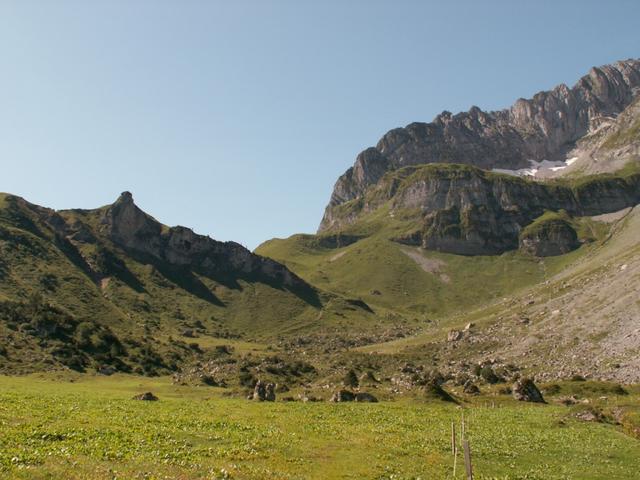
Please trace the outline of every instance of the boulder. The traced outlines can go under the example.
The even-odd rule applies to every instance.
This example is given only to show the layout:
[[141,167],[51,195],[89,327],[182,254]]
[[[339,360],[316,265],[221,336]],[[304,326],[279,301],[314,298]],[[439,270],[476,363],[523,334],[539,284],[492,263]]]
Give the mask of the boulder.
[[330,400],[332,402],[351,402],[355,400],[356,396],[354,393],[348,390],[343,389],[334,393]]
[[365,392],[355,393],[355,401],[358,402],[362,402],[377,403],[378,399],[373,395]]
[[137,395],[131,398],[134,400],[149,401],[157,401],[160,399],[152,393],[150,392],[145,392],[145,393]]
[[450,402],[457,402],[446,390],[445,391],[439,383],[434,381],[430,381],[425,385],[424,390],[425,394],[425,398],[431,400],[438,400]]
[[96,372],[101,375],[109,376],[114,374],[117,370],[112,366],[108,365],[102,365],[97,368]]
[[532,380],[528,378],[519,380],[513,384],[512,389],[512,394],[515,399],[519,401],[543,403],[546,403],[540,391]]
[[450,330],[447,337],[447,341],[449,342],[453,342],[461,340],[463,337],[463,332],[459,330]]
[[180,334],[184,337],[191,338],[195,338],[195,335],[193,330],[191,329],[185,329],[180,332]]
[[253,395],[250,395],[249,398],[256,401],[268,401],[272,402],[276,400],[276,393],[275,395],[276,385],[273,383],[269,383],[258,380],[254,388]]
[[476,395],[480,394],[480,390],[478,386],[470,380],[469,380],[464,384],[463,388],[463,392],[466,394],[472,395]]
[[298,399],[303,402],[321,402],[322,400],[321,398],[310,395],[306,392],[303,393],[299,394],[298,395]]

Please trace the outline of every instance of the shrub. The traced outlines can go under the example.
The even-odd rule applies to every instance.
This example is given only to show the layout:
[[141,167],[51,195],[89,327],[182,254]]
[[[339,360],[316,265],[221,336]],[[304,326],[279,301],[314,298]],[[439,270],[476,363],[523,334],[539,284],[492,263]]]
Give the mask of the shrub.
[[354,370],[350,369],[346,374],[343,380],[343,383],[345,387],[349,387],[354,388],[358,387],[359,383],[358,378]]
[[549,384],[551,385],[547,385],[544,389],[544,393],[550,395],[554,395],[560,393],[561,389],[561,387],[557,384]]
[[483,367],[482,367],[480,371],[480,375],[483,380],[490,384],[494,384],[500,382],[501,379],[497,376],[491,367],[491,366],[487,365]]
[[255,386],[256,381],[252,374],[250,372],[246,371],[241,371],[239,374],[239,384],[245,387],[252,388]]

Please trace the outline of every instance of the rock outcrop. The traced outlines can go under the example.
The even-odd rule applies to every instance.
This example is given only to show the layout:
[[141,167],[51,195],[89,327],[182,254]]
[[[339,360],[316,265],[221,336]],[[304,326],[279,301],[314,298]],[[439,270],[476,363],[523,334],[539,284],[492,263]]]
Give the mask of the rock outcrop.
[[270,259],[256,255],[238,243],[217,241],[205,236],[194,233],[191,229],[179,226],[167,228],[137,207],[130,192],[123,192],[115,203],[102,209],[100,221],[100,230],[116,244],[132,252],[148,256],[175,266],[183,266],[201,270],[205,273],[221,276],[240,276],[262,278],[289,287],[297,287],[308,288],[307,284],[281,264]]
[[571,88],[563,84],[550,91],[540,92],[530,99],[518,99],[510,109],[487,113],[474,106],[469,111],[454,115],[445,111],[429,123],[413,123],[404,128],[394,129],[385,134],[375,147],[369,148],[359,154],[354,165],[338,179],[319,228],[320,233],[336,227],[336,207],[352,200],[362,198],[369,187],[378,183],[387,173],[407,166],[434,163],[457,163],[473,165],[485,169],[517,169],[529,166],[529,160],[563,160],[579,139],[592,132],[621,112],[637,98],[640,91],[640,60],[632,59],[593,69]]
[[540,391],[532,380],[528,378],[519,380],[513,384],[512,389],[512,394],[515,399],[519,401],[531,402],[540,403],[546,403]]
[[523,230],[520,235],[519,244],[519,249],[534,256],[542,257],[555,256],[567,253],[573,250],[579,246],[578,237],[576,232],[569,222],[560,218],[552,218],[552,219],[536,222]]
[[[393,211],[409,212],[415,224],[415,229],[395,238],[397,242],[433,250],[466,255],[496,254],[518,248],[522,231],[547,211],[557,212],[564,209],[569,216],[588,216],[617,211],[640,203],[640,170],[617,175],[606,175],[584,178],[579,181],[565,180],[541,182],[490,172],[466,165],[433,164],[405,168],[388,174],[360,200],[355,200],[343,206],[348,208],[348,215],[333,218],[336,228],[346,228],[364,216],[384,206]],[[554,230],[546,231],[553,236],[533,243],[539,245],[549,245],[538,249],[540,254],[553,254],[564,253],[577,246],[566,228],[556,236]]]
[[258,380],[254,388],[253,394],[249,398],[256,401],[267,401],[272,402],[276,400],[276,392],[275,394],[276,386],[274,383],[270,383]]
[[343,389],[334,393],[330,399],[330,402],[351,402],[355,400],[356,396],[354,393],[348,390]]

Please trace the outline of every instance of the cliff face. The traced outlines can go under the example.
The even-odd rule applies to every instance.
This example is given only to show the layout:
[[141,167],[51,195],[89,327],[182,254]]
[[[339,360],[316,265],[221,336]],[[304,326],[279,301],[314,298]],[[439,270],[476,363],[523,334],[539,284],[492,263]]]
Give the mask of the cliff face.
[[168,227],[162,224],[136,206],[130,193],[125,191],[113,204],[95,210],[76,210],[56,211],[34,205],[16,196],[7,196],[5,202],[9,206],[1,212],[0,218],[9,224],[31,232],[40,238],[55,245],[97,282],[107,277],[124,273],[124,264],[118,257],[129,257],[165,269],[192,272],[232,286],[240,279],[250,282],[261,282],[281,289],[290,290],[315,296],[313,288],[280,263],[252,253],[241,245],[234,242],[221,242],[196,233],[185,227]]
[[281,284],[286,287],[307,287],[307,285],[284,266],[272,260],[254,254],[236,242],[221,242],[195,233],[190,229],[181,226],[169,228],[164,226],[135,206],[130,192],[124,192],[114,204],[108,207],[100,213],[100,231],[116,244],[135,253],[147,255],[172,265],[189,267],[214,275],[246,276],[250,275]]
[[489,172],[471,166],[434,164],[415,167],[407,167],[387,175],[360,200],[355,200],[342,207],[350,207],[348,214],[336,219],[336,230],[344,229],[357,222],[361,218],[385,205],[392,212],[409,212],[416,229],[394,239],[400,242],[434,250],[467,255],[495,254],[518,248],[520,232],[546,211],[564,211],[573,216],[588,216],[615,211],[640,203],[640,172],[634,170],[618,175],[601,175],[572,181],[562,180],[545,183]]
[[594,131],[620,113],[638,97],[640,90],[640,60],[628,60],[598,68],[594,68],[571,88],[561,85],[550,91],[537,93],[532,99],[519,99],[511,108],[495,112],[485,112],[474,106],[467,112],[454,115],[445,111],[429,123],[413,123],[404,128],[397,128],[384,135],[377,145],[359,154],[354,165],[338,179],[319,228],[320,232],[333,228],[336,224],[335,207],[352,200],[363,197],[368,188],[377,183],[387,173],[407,166],[432,163],[457,163],[474,165],[483,169],[517,169],[529,166],[529,160],[539,161],[564,159],[575,146],[577,141]]
[[539,257],[554,256],[567,253],[575,249],[579,244],[577,234],[575,230],[568,221],[560,218],[551,218],[553,219],[544,220],[526,228],[521,232],[519,240],[519,246],[520,250]]

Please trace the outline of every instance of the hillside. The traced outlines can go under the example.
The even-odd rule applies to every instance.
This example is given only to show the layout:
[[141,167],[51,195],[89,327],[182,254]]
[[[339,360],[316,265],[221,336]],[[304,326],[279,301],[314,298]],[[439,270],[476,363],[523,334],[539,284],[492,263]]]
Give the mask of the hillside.
[[78,369],[102,367],[149,374],[176,370],[181,364],[203,354],[189,339],[199,336],[215,338],[272,338],[302,329],[313,329],[320,315],[325,325],[347,321],[355,315],[362,323],[371,315],[366,305],[318,290],[275,261],[253,254],[238,244],[218,242],[183,227],[166,227],[139,209],[127,191],[114,203],[98,209],[55,211],[34,205],[21,198],[7,194],[0,196],[0,342],[0,370],[22,372],[66,366]]
[[[376,344],[358,346],[357,352],[382,355],[381,363],[398,365],[404,360],[439,369],[451,378],[468,373],[473,365],[515,366],[544,380],[579,376],[629,382],[640,381],[635,353],[640,345],[637,329],[640,307],[637,298],[638,275],[635,264],[640,246],[640,228],[636,206],[640,203],[639,108],[640,79],[637,59],[594,69],[571,89],[565,86],[538,94],[531,100],[519,100],[512,109],[485,114],[478,109],[454,116],[444,113],[431,124],[416,124],[387,133],[376,148],[363,151],[353,168],[339,179],[317,234],[270,240],[257,247],[256,253],[278,260],[312,284],[337,294],[361,298],[375,311],[415,330],[402,338]],[[547,160],[555,160],[559,166],[540,166]]]

